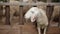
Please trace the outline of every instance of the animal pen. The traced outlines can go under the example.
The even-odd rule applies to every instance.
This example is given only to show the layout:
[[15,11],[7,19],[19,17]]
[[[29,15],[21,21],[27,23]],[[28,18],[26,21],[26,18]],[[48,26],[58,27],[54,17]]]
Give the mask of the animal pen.
[[[1,14],[0,18],[2,19],[3,18],[2,14],[3,10],[3,6],[5,6],[5,17],[6,19],[4,25],[0,25],[0,34],[33,34],[37,34],[37,31],[35,27],[35,24],[34,24],[29,21],[29,24],[27,21],[27,24],[25,18],[24,20],[24,15],[26,12],[24,14],[23,8],[24,6],[28,6],[27,5],[32,7],[32,6],[36,7],[37,6],[46,6],[46,13],[48,17],[49,20],[49,25],[47,30],[47,34],[60,34],[60,10],[59,13],[59,18],[58,16],[59,22],[57,23],[50,22],[51,21],[51,17],[55,6],[60,6],[60,3],[20,3],[22,2],[16,3],[11,3],[7,2],[9,3],[0,3],[0,16]],[[18,18],[19,21],[17,25],[11,25],[10,20],[10,6],[16,6],[19,5],[19,20]],[[3,33],[3,32],[4,32],[5,33]]]

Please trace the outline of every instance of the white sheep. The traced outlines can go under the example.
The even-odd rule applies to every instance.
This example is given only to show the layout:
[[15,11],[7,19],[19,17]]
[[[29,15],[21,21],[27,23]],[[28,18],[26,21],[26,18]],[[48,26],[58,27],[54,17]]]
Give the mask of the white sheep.
[[41,34],[41,30],[39,29],[44,29],[44,32],[42,33],[46,34],[46,30],[48,25],[48,19],[45,12],[44,11],[44,10],[37,7],[33,7],[31,8],[30,8],[24,16],[24,17],[26,20],[30,19],[32,21],[30,22],[35,22],[36,21],[37,22],[37,26],[38,34]]

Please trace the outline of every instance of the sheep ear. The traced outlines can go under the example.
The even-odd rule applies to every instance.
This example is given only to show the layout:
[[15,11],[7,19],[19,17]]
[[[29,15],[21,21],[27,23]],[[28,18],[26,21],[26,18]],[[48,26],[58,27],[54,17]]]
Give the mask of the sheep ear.
[[35,21],[37,16],[36,15],[32,15],[31,20],[31,22],[34,22]]

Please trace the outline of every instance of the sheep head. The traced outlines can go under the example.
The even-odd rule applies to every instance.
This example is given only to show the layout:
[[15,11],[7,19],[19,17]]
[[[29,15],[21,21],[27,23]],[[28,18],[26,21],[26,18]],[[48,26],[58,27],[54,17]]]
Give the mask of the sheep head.
[[32,7],[32,8],[28,10],[24,17],[26,19],[30,19],[32,23],[33,22],[36,20],[36,19],[39,12],[37,7]]

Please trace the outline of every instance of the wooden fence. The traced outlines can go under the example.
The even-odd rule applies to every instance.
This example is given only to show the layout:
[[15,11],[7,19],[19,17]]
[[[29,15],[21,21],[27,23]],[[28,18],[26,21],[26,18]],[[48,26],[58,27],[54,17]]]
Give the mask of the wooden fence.
[[[21,2],[18,2],[18,3],[9,3],[8,1],[7,3],[2,3],[0,2],[0,6],[1,8],[0,11],[3,11],[2,7],[3,8],[3,6],[5,6],[5,10],[6,10],[6,22],[5,22],[5,25],[12,25],[10,24],[10,7],[12,5],[12,6],[16,6],[19,5],[19,9],[21,9],[21,10],[19,10],[19,25],[24,25],[25,22],[23,21],[24,19],[23,19],[23,7],[28,5],[33,6],[35,7],[39,5],[39,6],[46,6],[46,14],[47,14],[49,21],[51,20],[51,15],[52,15],[54,9],[54,6],[60,6],[60,3],[21,3]],[[20,33],[19,34],[23,34],[23,33],[25,34],[28,33],[28,30],[31,31],[33,30],[35,34],[37,33],[34,31],[34,28],[32,28],[33,26],[32,25],[25,25],[25,26],[21,26],[19,27],[19,26],[14,26],[14,27],[9,28],[10,26],[4,26],[2,27],[2,26],[0,26],[0,29],[2,32],[3,30],[1,30],[1,29],[4,29],[4,31],[7,29],[9,30],[12,30],[12,33],[18,34],[18,33],[15,33],[15,31]],[[59,27],[60,27],[60,16],[59,16],[59,27],[58,27],[58,24],[57,27],[56,26],[55,27],[53,26],[53,27],[50,27],[48,28],[48,32],[47,32],[48,34],[53,34],[54,33],[54,34],[60,34],[59,30],[60,31],[60,28]],[[33,33],[29,33],[29,34],[33,34]],[[55,24],[52,24],[52,25],[55,25]],[[30,27],[31,27],[31,30]],[[8,31],[11,32],[11,31]],[[26,33],[23,32],[26,32]],[[14,28],[12,29],[12,28]],[[14,30],[14,32],[13,31]],[[54,30],[52,31],[52,30]],[[58,32],[56,33],[56,32]],[[4,33],[4,34],[6,34]],[[60,15],[60,14],[59,15]],[[27,32],[26,32],[27,31]],[[1,33],[1,32],[0,32]]]
[[59,6],[60,4],[60,3],[43,3],[39,2],[35,3],[34,2],[30,3],[18,2],[19,3],[11,2],[13,3],[6,2],[2,3],[4,2],[0,2],[0,5],[15,5],[13,6],[17,5],[21,5],[25,6],[26,5],[34,6],[37,5],[35,6],[40,5],[41,7],[41,5],[45,6],[46,5],[50,5]]
[[[33,6],[39,6],[37,5],[42,6],[46,6],[47,10],[46,8],[47,13],[46,11],[49,21],[50,21],[52,13],[53,13],[54,6],[60,6],[60,3],[39,3],[41,2],[35,3],[26,3],[20,2],[16,3],[12,3],[6,2],[8,3],[2,3],[0,2],[1,7],[4,6],[6,6],[5,11],[6,9],[6,23],[4,24],[10,24],[10,6],[15,6],[19,5],[19,6],[22,10],[20,10],[20,17],[19,15],[20,19],[19,17],[20,23],[18,24],[23,24],[24,23],[23,20],[23,10],[22,12],[23,8],[23,7],[28,5]],[[60,21],[59,24],[60,26]]]

